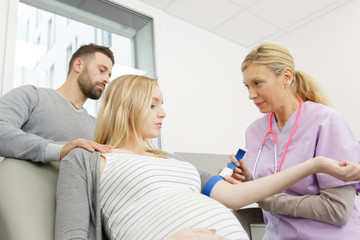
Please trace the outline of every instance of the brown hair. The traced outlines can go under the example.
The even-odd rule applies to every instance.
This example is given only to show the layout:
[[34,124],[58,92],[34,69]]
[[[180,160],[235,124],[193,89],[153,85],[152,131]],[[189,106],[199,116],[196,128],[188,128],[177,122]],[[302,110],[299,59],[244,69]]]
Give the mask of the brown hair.
[[98,45],[91,43],[90,44],[84,45],[83,45],[79,48],[77,50],[72,56],[69,62],[68,71],[68,77],[70,73],[75,60],[78,58],[82,58],[84,60],[88,58],[89,56],[93,56],[96,52],[102,53],[104,54],[111,59],[113,66],[115,62],[113,52],[107,47]]
[[292,82],[292,85],[295,95],[299,97],[304,101],[311,101],[319,103],[326,105],[331,105],[326,95],[317,82],[308,74],[302,71],[295,70],[295,65],[294,60],[290,53],[287,49],[280,45],[273,43],[263,43],[255,48],[247,55],[242,63],[241,70],[243,71],[252,63],[260,64],[265,65],[268,67],[277,75],[281,74],[284,69],[289,68],[294,74],[294,78]]

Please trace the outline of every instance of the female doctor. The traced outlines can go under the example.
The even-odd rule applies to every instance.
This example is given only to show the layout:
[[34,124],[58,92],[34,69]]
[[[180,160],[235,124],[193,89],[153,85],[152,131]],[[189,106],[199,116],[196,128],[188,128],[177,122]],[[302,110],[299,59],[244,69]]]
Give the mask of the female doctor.
[[[248,54],[242,63],[243,81],[249,92],[249,97],[264,115],[249,126],[246,132],[246,146],[248,150],[245,160],[249,169],[247,180],[260,178],[284,170],[316,156],[323,156],[335,159],[345,159],[349,161],[360,161],[360,146],[347,124],[337,111],[327,106],[328,101],[317,84],[308,74],[295,70],[294,61],[288,50],[279,45],[271,43],[263,43]],[[309,176],[281,193],[268,198],[258,203],[263,210],[266,227],[264,239],[346,239],[360,239],[360,200],[356,195],[354,182],[345,183],[330,176],[319,173]]]

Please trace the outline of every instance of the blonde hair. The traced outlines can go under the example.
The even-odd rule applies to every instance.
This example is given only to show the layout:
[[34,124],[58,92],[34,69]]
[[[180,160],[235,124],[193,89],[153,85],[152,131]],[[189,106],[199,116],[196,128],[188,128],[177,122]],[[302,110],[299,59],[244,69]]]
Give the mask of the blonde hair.
[[125,75],[115,79],[110,82],[105,91],[98,114],[95,132],[95,141],[101,144],[107,144],[117,148],[123,146],[129,139],[132,133],[134,135],[137,142],[144,147],[145,151],[153,153],[159,156],[163,156],[167,154],[155,148],[150,139],[143,139],[141,132],[141,127],[147,113],[150,108],[154,90],[157,85],[157,81],[158,80],[136,75]]
[[326,105],[330,105],[330,101],[328,99],[326,95],[318,83],[308,74],[302,71],[295,70],[295,65],[294,60],[290,53],[287,49],[280,45],[273,43],[263,43],[255,48],[247,55],[242,63],[241,70],[243,71],[252,63],[265,65],[271,69],[276,75],[280,75],[282,71],[288,68],[294,73],[294,78],[292,82],[292,87],[296,96],[300,97],[304,101],[311,101],[319,103]]

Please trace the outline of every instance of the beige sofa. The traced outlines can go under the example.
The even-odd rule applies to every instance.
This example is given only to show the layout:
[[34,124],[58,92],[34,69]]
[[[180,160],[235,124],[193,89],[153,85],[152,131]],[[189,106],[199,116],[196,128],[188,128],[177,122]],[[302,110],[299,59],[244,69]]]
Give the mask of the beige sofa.
[[[50,240],[54,238],[55,209],[56,205],[55,200],[55,195],[56,185],[59,163],[44,164],[21,160],[6,158],[0,162],[0,240]],[[192,163],[196,166],[207,170],[215,174],[217,173],[218,169],[225,166],[229,156],[224,155],[193,153],[175,153],[182,158]],[[257,208],[249,208],[235,211],[233,211],[250,236],[250,225],[259,226],[255,224],[260,223],[260,236],[261,238],[262,227],[261,222],[263,221],[261,210]],[[259,232],[253,232],[254,237],[259,235]]]
[[35,163],[16,159],[6,158],[0,162],[0,240],[49,240],[54,238],[55,195],[58,167],[56,163],[49,164]]

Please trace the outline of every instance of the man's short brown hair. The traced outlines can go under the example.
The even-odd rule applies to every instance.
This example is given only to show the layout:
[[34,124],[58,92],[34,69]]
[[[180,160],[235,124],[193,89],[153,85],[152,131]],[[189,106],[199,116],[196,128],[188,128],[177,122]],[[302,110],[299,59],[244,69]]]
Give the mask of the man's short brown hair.
[[113,66],[115,62],[113,52],[107,47],[98,45],[91,43],[90,44],[84,45],[83,45],[73,54],[71,59],[69,63],[68,75],[69,75],[72,69],[75,59],[80,58],[85,58],[95,54],[97,52],[103,53],[104,54],[111,59]]

